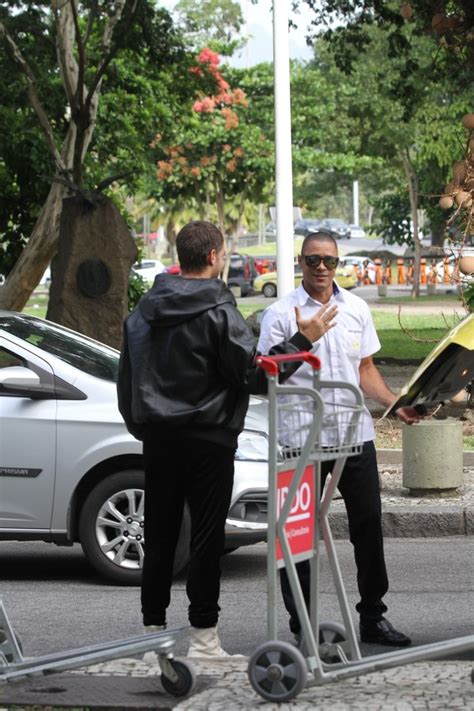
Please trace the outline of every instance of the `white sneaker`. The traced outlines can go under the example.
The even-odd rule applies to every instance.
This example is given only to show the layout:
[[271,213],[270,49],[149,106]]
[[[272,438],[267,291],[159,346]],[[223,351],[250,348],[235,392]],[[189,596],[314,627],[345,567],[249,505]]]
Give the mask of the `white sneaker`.
[[229,655],[221,646],[220,640],[217,631],[217,626],[208,628],[199,628],[191,627],[191,640],[187,656],[195,658],[213,659],[217,658],[238,659],[244,659],[243,655]]
[[[149,651],[144,653],[143,657],[143,661],[149,664],[158,664],[158,654],[153,650]],[[156,633],[162,631],[166,629],[166,625],[160,626],[156,625],[143,626],[144,634],[151,634]]]

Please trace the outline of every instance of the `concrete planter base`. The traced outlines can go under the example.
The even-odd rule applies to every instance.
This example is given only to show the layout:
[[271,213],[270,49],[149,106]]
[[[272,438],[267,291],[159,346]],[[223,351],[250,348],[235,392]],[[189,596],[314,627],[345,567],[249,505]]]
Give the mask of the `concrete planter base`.
[[409,488],[412,495],[417,496],[443,496],[452,495],[463,483],[463,427],[461,422],[450,417],[445,420],[426,420],[410,426],[402,425],[402,448],[403,486]]

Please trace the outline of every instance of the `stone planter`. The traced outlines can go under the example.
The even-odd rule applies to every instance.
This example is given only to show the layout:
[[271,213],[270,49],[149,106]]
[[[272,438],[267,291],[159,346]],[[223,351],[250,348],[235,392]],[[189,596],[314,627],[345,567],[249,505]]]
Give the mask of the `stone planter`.
[[432,295],[436,294],[436,284],[434,283],[431,283],[427,284],[427,293],[428,295]]
[[386,297],[387,295],[387,284],[379,284],[378,287],[378,296],[382,297]]
[[424,420],[412,425],[402,425],[402,442],[403,486],[409,488],[412,496],[452,496],[463,483],[463,423],[450,417],[444,420]]

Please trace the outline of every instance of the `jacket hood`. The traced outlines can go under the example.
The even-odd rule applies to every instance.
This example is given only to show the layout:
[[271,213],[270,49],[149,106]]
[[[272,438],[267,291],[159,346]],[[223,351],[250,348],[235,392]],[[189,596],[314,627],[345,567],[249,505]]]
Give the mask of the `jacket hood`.
[[177,325],[194,318],[198,315],[219,305],[226,303],[231,303],[235,305],[235,298],[225,283],[218,279],[213,278],[197,279],[168,274],[164,273],[156,276],[153,286],[150,290],[140,301],[138,307],[140,313],[146,322],[169,326]]

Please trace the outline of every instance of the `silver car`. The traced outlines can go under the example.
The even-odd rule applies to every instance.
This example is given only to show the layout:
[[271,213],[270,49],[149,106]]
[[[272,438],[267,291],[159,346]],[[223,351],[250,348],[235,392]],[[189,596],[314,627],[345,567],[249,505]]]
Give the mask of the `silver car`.
[[[76,332],[45,320],[7,311],[0,311],[0,540],[42,540],[68,546],[79,540],[86,556],[97,571],[110,581],[123,585],[139,583],[143,558],[143,535],[144,479],[141,443],[128,434],[117,407],[116,386],[119,352]],[[226,550],[266,539],[267,464],[266,402],[253,397],[236,455],[235,480],[226,529]],[[175,559],[175,573],[183,568],[188,559],[190,527],[189,515],[186,510]]]

